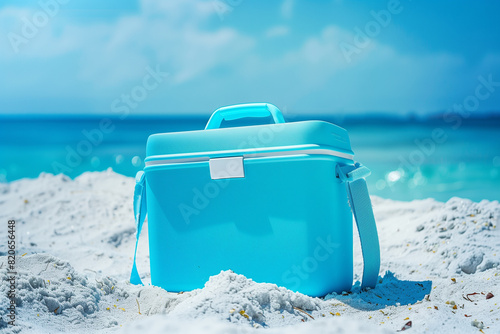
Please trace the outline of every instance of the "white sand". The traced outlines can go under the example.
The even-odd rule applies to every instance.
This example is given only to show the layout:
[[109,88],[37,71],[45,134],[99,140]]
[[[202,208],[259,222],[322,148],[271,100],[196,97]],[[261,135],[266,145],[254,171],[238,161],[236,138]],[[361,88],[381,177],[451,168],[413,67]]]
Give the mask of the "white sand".
[[[270,284],[253,282],[238,274],[227,271],[211,278],[203,289],[177,294],[152,286],[134,286],[128,283],[135,240],[135,227],[132,210],[133,179],[109,171],[100,173],[86,173],[73,181],[66,177],[43,174],[38,179],[25,179],[7,184],[0,184],[0,260],[2,283],[0,290],[0,332],[53,333],[109,333],[113,332],[138,333],[254,333],[254,327],[265,328],[266,333],[382,333],[399,331],[408,321],[412,321],[411,333],[478,333],[481,327],[484,333],[500,333],[500,235],[498,231],[500,220],[500,203],[484,201],[475,203],[465,199],[454,198],[445,204],[431,200],[400,202],[373,197],[373,203],[380,236],[382,264],[380,284],[373,290],[360,293],[358,281],[350,294],[328,296],[324,299],[308,297]],[[8,304],[6,274],[6,225],[9,218],[17,221],[17,327],[7,326],[5,317]],[[148,280],[147,237],[146,232],[139,248],[139,272]],[[355,279],[360,280],[361,264],[359,242],[355,237]],[[492,293],[494,297],[486,300],[487,293]]]

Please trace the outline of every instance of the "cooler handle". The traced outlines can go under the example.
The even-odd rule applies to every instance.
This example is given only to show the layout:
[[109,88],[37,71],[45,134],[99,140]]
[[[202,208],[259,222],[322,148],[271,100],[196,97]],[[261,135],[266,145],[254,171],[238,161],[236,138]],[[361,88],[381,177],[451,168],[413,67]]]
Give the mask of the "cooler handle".
[[223,120],[229,121],[230,120],[235,120],[247,117],[266,117],[271,116],[276,124],[285,122],[285,121],[281,112],[276,106],[268,103],[252,103],[248,104],[241,104],[223,107],[216,110],[211,116],[205,128],[206,129],[215,129],[219,128]]

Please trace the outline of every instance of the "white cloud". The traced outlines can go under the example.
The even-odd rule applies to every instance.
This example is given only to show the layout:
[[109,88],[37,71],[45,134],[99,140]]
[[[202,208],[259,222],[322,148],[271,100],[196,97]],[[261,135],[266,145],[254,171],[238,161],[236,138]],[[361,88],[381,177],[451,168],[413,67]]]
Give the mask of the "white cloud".
[[[208,19],[216,13],[210,3],[194,1],[169,1],[143,0],[142,11],[139,16],[124,18],[109,28],[109,41],[102,46],[106,48],[105,63],[100,55],[90,54],[89,57],[94,58],[94,63],[102,67],[108,66],[112,68],[116,60],[125,57],[131,58],[124,63],[122,70],[126,72],[132,67],[142,70],[144,66],[138,66],[142,57],[142,63],[157,63],[166,64],[172,73],[172,80],[176,83],[186,82],[205,72],[221,62],[227,62],[252,47],[253,43],[251,39],[240,34],[234,29],[221,27],[209,30],[204,27]],[[81,72],[91,73],[90,69],[84,67]]]
[[283,18],[287,19],[291,19],[292,18],[295,4],[294,0],[283,0],[280,11]]
[[[339,46],[341,42],[352,41],[354,34],[331,24],[310,37],[293,49],[289,49],[274,58],[252,58],[251,65],[245,66],[247,76],[254,79],[255,90],[260,92],[263,96],[271,95],[278,101],[302,112],[330,112],[334,110],[340,110],[364,112],[368,110],[393,111],[402,113],[412,110],[425,112],[443,108],[451,104],[457,94],[455,86],[448,83],[451,77],[457,82],[476,79],[468,77],[469,73],[464,73],[465,63],[463,58],[452,54],[436,53],[415,55],[402,53],[389,45],[382,44],[375,39],[348,63]],[[258,96],[258,92],[253,93]]]
[[281,26],[274,26],[270,28],[265,32],[265,36],[268,38],[272,38],[284,36],[289,34],[289,27],[280,25]]
[[[29,39],[27,45],[19,45],[20,52],[16,54],[4,39],[2,49],[6,50],[0,57],[2,63],[16,63],[23,60],[44,58],[49,62],[62,62],[67,57],[80,58],[75,78],[94,83],[96,88],[118,86],[124,82],[141,76],[146,65],[168,64],[172,73],[174,82],[180,83],[190,80],[221,62],[227,62],[253,47],[253,40],[228,27],[206,29],[207,21],[218,14],[210,2],[190,0],[164,1],[154,0],[142,0],[140,12],[123,17],[113,22],[84,24],[76,24],[68,20],[61,11],[45,26],[41,28],[36,36]],[[5,35],[14,30],[21,34],[21,26],[12,23],[18,23],[22,16],[30,17],[39,9],[3,8],[0,12],[1,21],[11,23],[0,25],[0,34]]]

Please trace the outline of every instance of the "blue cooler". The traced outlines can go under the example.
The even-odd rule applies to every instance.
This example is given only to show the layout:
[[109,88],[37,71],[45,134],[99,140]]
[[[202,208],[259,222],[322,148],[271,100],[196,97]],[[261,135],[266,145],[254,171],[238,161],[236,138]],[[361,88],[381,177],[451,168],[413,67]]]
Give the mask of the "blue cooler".
[[[377,281],[380,263],[377,231],[364,178],[370,173],[367,168],[354,162],[347,131],[331,123],[320,121],[285,122],[281,113],[273,104],[255,103],[220,108],[213,113],[204,130],[156,134],[149,136],[144,170],[137,174],[134,203],[138,239],[147,212],[148,221],[151,280],[152,284],[173,292],[202,288],[209,278],[225,270],[231,270],[258,282],[269,282],[312,296],[323,296],[329,293],[350,290],[353,282],[353,212],[361,239],[364,262],[362,287],[374,287]],[[272,116],[273,124],[221,128],[221,123],[246,118]],[[131,283],[142,285],[134,256]]]

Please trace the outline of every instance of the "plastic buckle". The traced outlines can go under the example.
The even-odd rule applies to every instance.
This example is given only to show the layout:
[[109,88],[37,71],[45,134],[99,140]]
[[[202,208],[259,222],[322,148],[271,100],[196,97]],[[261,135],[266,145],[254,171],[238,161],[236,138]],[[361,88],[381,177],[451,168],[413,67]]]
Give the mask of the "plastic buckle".
[[356,161],[355,165],[348,165],[344,166],[336,165],[336,173],[338,178],[343,182],[352,182],[357,180],[361,178],[365,178],[371,174],[370,170],[368,168],[357,162]]
[[[343,182],[350,182],[348,181],[349,177],[348,174],[345,172],[341,166],[337,164],[336,167],[336,177],[340,179]],[[352,167],[350,166],[344,166],[344,168],[347,167]]]

